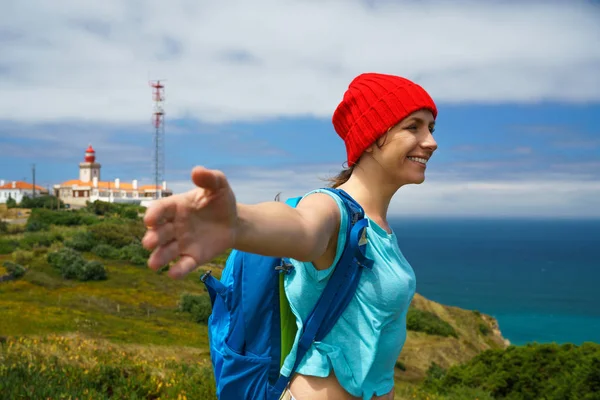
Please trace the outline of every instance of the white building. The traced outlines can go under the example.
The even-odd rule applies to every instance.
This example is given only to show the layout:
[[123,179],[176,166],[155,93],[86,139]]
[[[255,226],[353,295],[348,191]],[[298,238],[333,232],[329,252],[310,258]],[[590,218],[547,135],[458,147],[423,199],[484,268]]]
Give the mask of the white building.
[[161,186],[149,185],[139,186],[137,179],[130,182],[121,182],[118,178],[113,181],[101,181],[101,164],[96,162],[95,151],[90,144],[86,151],[84,161],[79,164],[79,178],[67,181],[60,184],[54,185],[54,195],[58,197],[66,204],[73,206],[85,206],[87,201],[92,202],[98,200],[108,202],[135,203],[140,204],[152,199],[158,189],[160,197],[166,197],[172,195],[172,191],[167,188],[165,180]]
[[[7,183],[3,180],[0,180],[0,203],[6,203],[9,198],[14,199],[17,203],[21,202],[24,196],[33,197],[34,193],[34,185],[30,183],[22,181],[12,181]],[[47,195],[49,191],[40,186],[35,185],[35,191],[36,195]]]

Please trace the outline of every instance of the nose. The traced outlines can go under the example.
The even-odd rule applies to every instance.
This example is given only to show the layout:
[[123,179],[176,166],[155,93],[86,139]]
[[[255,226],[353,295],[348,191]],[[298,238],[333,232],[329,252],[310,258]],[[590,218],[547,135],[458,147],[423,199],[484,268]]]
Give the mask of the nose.
[[438,147],[437,143],[432,134],[428,129],[427,132],[422,141],[421,144],[422,147],[428,149],[432,152],[434,152]]

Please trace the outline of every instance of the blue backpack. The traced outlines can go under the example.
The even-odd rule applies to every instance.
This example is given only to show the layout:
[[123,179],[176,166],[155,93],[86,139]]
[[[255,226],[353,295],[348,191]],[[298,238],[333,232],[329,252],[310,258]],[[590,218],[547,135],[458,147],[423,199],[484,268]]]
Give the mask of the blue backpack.
[[[208,332],[211,358],[216,385],[216,391],[218,399],[253,400],[277,400],[281,396],[312,342],[322,340],[333,327],[354,294],[364,267],[371,268],[373,262],[365,257],[365,245],[360,241],[368,223],[362,208],[345,192],[339,189],[325,188],[340,196],[348,211],[348,224],[346,246],[323,292],[303,326],[297,350],[297,357],[289,377],[279,373],[295,337],[290,338],[290,330],[297,327],[283,288],[283,274],[290,273],[293,268],[289,259],[265,256],[233,250],[228,258],[220,280],[213,277],[210,271],[201,277],[208,291],[212,305],[212,313],[208,321]],[[286,200],[289,206],[296,207],[301,197]]]

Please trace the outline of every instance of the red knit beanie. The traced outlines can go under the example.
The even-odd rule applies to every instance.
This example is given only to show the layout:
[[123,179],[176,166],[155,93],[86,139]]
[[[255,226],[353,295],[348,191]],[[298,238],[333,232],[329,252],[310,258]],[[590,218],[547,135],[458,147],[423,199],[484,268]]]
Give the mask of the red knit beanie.
[[423,109],[431,110],[434,118],[438,117],[435,103],[426,91],[420,86],[402,77],[376,73],[365,73],[356,77],[350,84],[341,102],[335,111],[332,120],[335,130],[345,143],[349,166],[355,164],[365,150],[392,127],[414,112]]

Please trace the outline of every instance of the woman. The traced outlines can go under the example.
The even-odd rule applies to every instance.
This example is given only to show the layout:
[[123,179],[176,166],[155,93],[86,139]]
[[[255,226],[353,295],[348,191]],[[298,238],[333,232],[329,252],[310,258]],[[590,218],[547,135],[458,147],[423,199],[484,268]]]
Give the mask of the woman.
[[[388,205],[398,189],[407,184],[418,184],[424,181],[427,161],[438,147],[432,135],[437,115],[436,105],[424,89],[407,79],[387,74],[367,73],[358,76],[350,84],[333,116],[333,127],[345,143],[349,167],[333,180],[332,186],[344,190],[362,206],[369,221],[367,232],[367,256],[375,261],[374,267],[363,275],[353,300],[324,341],[313,344],[298,368],[283,398],[300,400],[351,399],[394,399],[394,366],[406,338],[406,313],[415,291],[415,277],[412,269],[402,254],[387,219]],[[313,305],[312,301],[321,293],[344,246],[344,230],[339,228],[345,208],[335,194],[317,190],[306,194],[295,209],[279,202],[267,202],[254,205],[238,204],[223,172],[197,167],[192,172],[192,179],[197,187],[186,193],[159,200],[150,207],[145,216],[145,224],[150,227],[143,240],[144,247],[153,250],[148,263],[153,270],[179,257],[168,273],[174,278],[182,277],[229,248],[265,255],[290,257],[295,265],[294,272],[286,276],[285,289],[291,306],[300,324]],[[283,366],[283,372],[294,362],[294,349]]]

